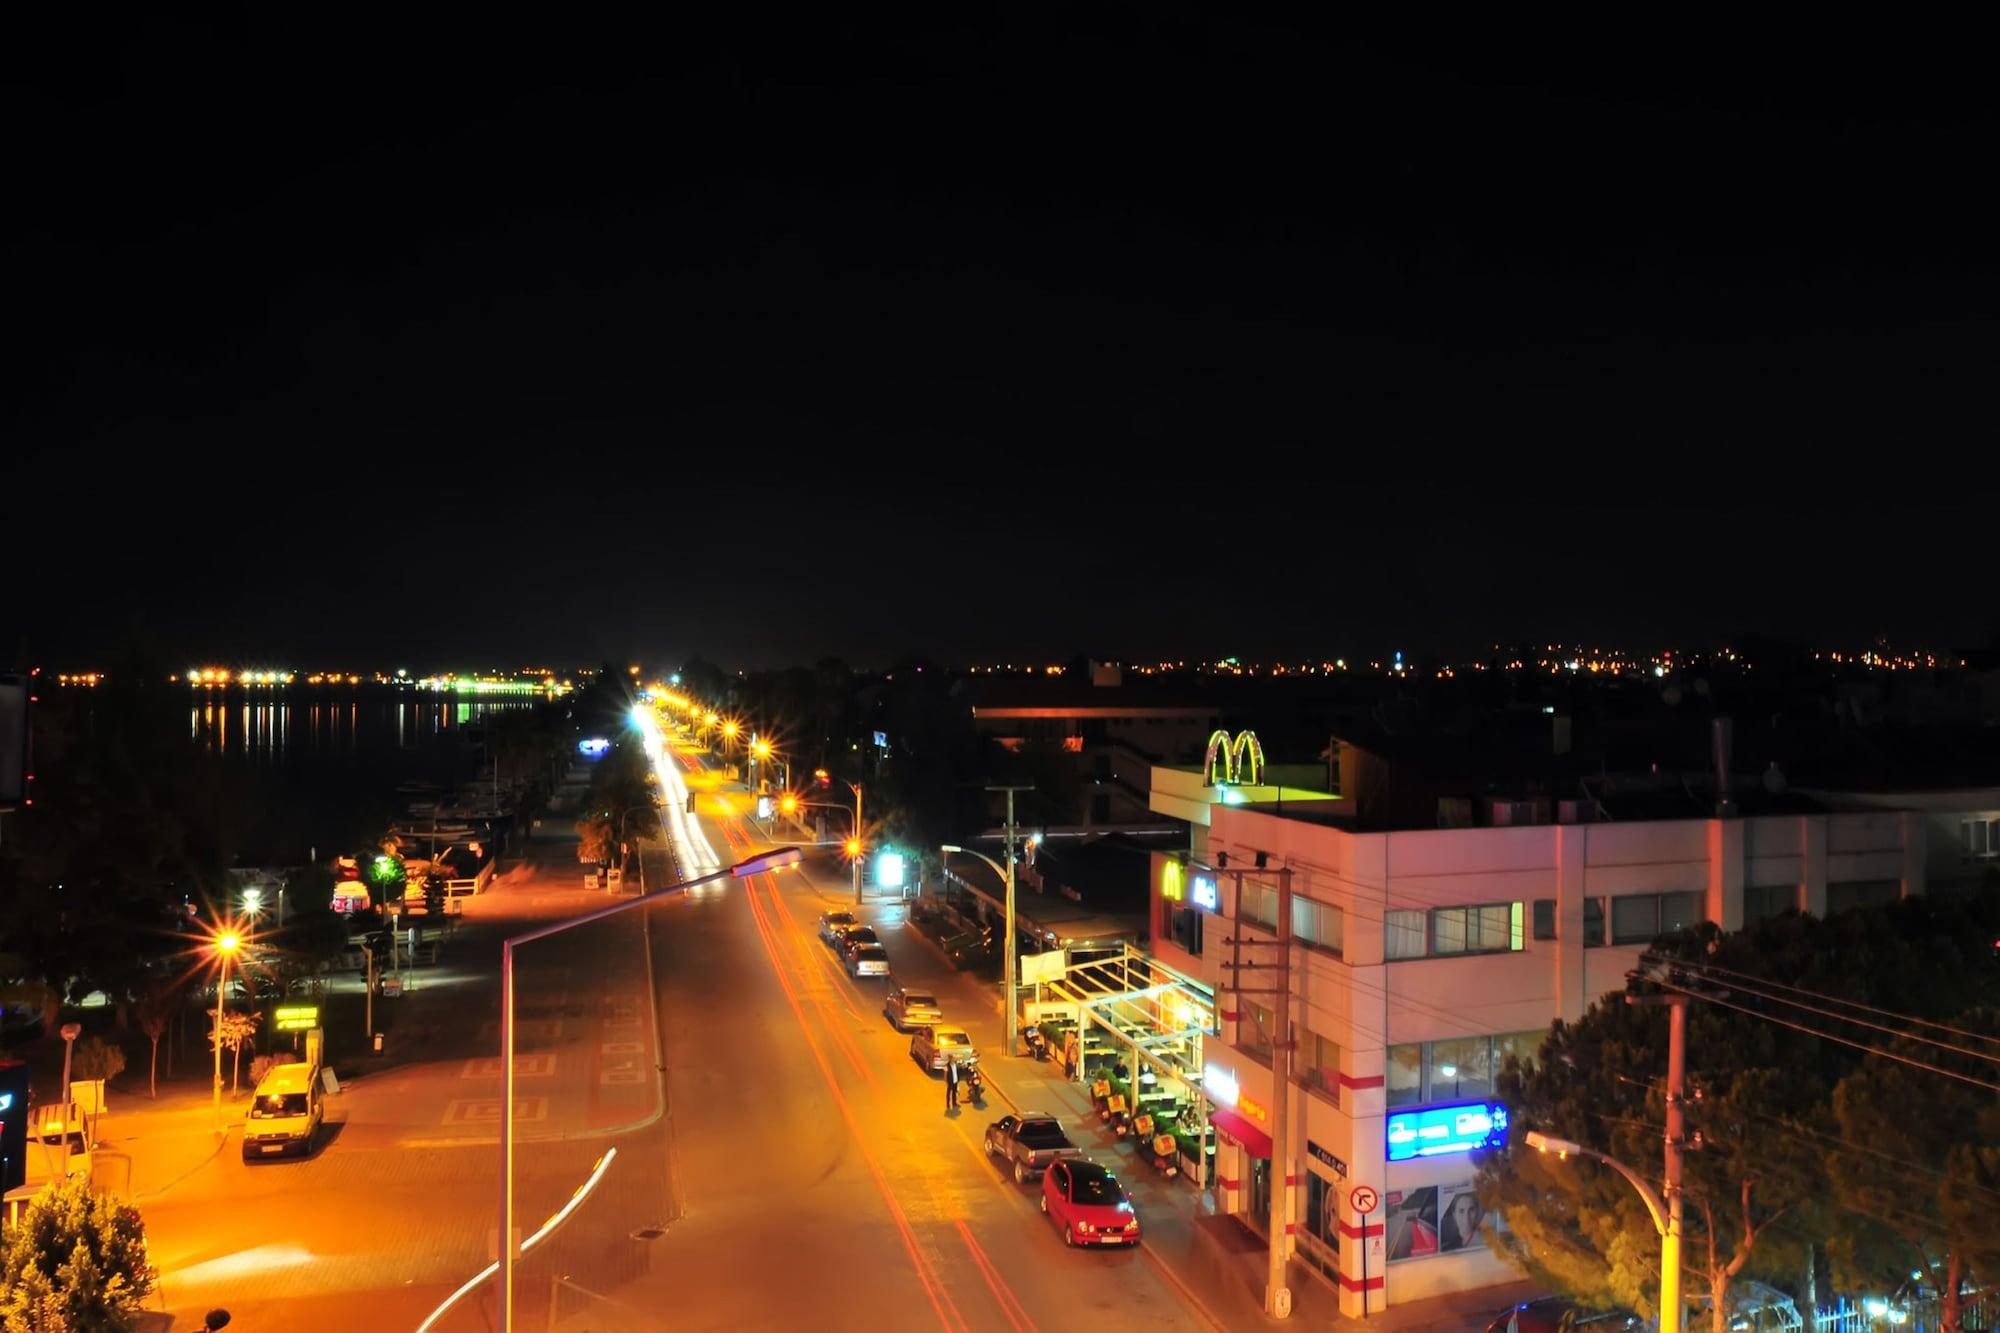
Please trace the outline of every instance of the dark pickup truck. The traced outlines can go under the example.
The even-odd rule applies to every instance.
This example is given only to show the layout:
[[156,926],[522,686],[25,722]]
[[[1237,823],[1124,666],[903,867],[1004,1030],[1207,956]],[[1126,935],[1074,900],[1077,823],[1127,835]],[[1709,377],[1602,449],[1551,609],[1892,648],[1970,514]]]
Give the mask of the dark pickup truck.
[[1044,1172],[1051,1163],[1061,1158],[1081,1158],[1086,1155],[1072,1143],[1054,1116],[1031,1113],[1019,1117],[1010,1115],[993,1122],[985,1132],[984,1146],[989,1155],[1010,1159],[1015,1180],[1022,1183]]

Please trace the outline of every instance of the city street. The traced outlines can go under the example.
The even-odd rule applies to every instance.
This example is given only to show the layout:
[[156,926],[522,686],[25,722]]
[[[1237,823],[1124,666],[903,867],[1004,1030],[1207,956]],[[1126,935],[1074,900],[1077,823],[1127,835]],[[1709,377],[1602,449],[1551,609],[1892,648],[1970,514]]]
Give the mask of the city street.
[[[942,1083],[918,1067],[880,1010],[887,982],[849,980],[814,933],[820,910],[852,902],[843,862],[700,887],[646,910],[653,958],[641,948],[639,912],[527,945],[518,957],[517,1229],[531,1235],[616,1148],[598,1188],[516,1269],[516,1326],[559,1329],[811,1327],[982,1330],[1084,1327],[1106,1317],[1170,1330],[1205,1328],[1146,1252],[1067,1252],[1025,1188],[982,1153],[984,1126],[1023,1101],[1032,1110],[1048,1066],[998,1059],[999,1007],[991,989],[957,977],[889,904],[862,910],[882,934],[899,980],[931,987],[986,1052],[988,1107],[945,1114]],[[141,1205],[174,1328],[220,1304],[245,1328],[352,1329],[361,1310],[369,1327],[412,1328],[494,1257],[498,1198],[498,940],[505,934],[605,905],[603,893],[582,889],[572,847],[559,843],[473,901],[444,967],[416,975],[397,1034],[401,1062],[385,1070],[343,1069],[323,1146],[310,1160],[243,1164],[237,1138]],[[709,793],[699,822],[674,818],[688,875],[770,845]],[[485,1281],[436,1324],[443,1331],[497,1327],[494,1282]],[[1143,1216],[1168,1208],[1166,1182],[1129,1176]],[[654,887],[675,875],[666,849],[653,845],[646,874]],[[1092,1148],[1095,1131],[1077,1125],[1078,1143]]]

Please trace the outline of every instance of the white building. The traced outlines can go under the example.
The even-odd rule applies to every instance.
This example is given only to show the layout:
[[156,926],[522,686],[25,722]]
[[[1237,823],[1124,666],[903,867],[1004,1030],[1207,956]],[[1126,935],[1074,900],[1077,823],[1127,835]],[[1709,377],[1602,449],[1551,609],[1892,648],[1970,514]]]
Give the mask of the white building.
[[[1338,1286],[1343,1314],[1371,1313],[1413,1300],[1517,1279],[1475,1234],[1476,1204],[1459,1203],[1474,1179],[1468,1150],[1416,1133],[1415,1110],[1475,1103],[1473,1127],[1507,1053],[1533,1054],[1553,1019],[1577,1019],[1595,998],[1621,990],[1644,948],[1661,932],[1705,919],[1729,929],[1794,905],[1816,914],[1924,891],[1926,816],[1909,810],[1831,809],[1796,796],[1749,803],[1787,807],[1786,813],[1481,827],[1365,828],[1339,798],[1301,791],[1207,785],[1200,771],[1154,768],[1151,809],[1191,825],[1189,852],[1153,856],[1153,952],[1164,962],[1214,985],[1222,1032],[1204,1043],[1205,1082],[1218,1135],[1217,1200],[1262,1233],[1269,1206],[1276,995],[1242,993],[1266,985],[1225,965],[1274,959],[1278,876],[1289,871],[1293,927],[1290,992],[1294,1076],[1283,1148],[1294,1254]],[[1371,1187],[1379,1205],[1364,1218],[1350,1204],[1354,1186]]]

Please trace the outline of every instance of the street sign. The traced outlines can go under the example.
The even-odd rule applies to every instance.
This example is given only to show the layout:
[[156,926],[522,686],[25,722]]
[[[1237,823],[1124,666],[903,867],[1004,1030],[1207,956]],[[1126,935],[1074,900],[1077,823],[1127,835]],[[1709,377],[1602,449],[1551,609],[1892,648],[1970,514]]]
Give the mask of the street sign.
[[315,1005],[300,1006],[281,1006],[273,1011],[274,1026],[276,1031],[307,1031],[319,1027],[319,1008]]
[[1356,1215],[1365,1217],[1376,1209],[1379,1201],[1378,1194],[1374,1188],[1366,1185],[1356,1185],[1349,1192],[1349,1203],[1352,1210]]
[[381,993],[386,998],[399,998],[402,992],[402,984],[400,978],[392,976],[383,979],[381,983]]

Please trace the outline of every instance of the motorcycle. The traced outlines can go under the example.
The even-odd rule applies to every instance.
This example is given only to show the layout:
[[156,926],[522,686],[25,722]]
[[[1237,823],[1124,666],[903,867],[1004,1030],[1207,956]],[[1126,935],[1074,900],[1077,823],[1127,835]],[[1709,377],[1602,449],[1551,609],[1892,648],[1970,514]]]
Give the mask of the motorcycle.
[[977,1108],[983,1109],[984,1105],[983,1077],[975,1065],[962,1070],[960,1075],[959,1094],[960,1098]]
[[1038,1061],[1046,1061],[1049,1057],[1049,1042],[1039,1027],[1029,1027],[1024,1035],[1029,1054]]

